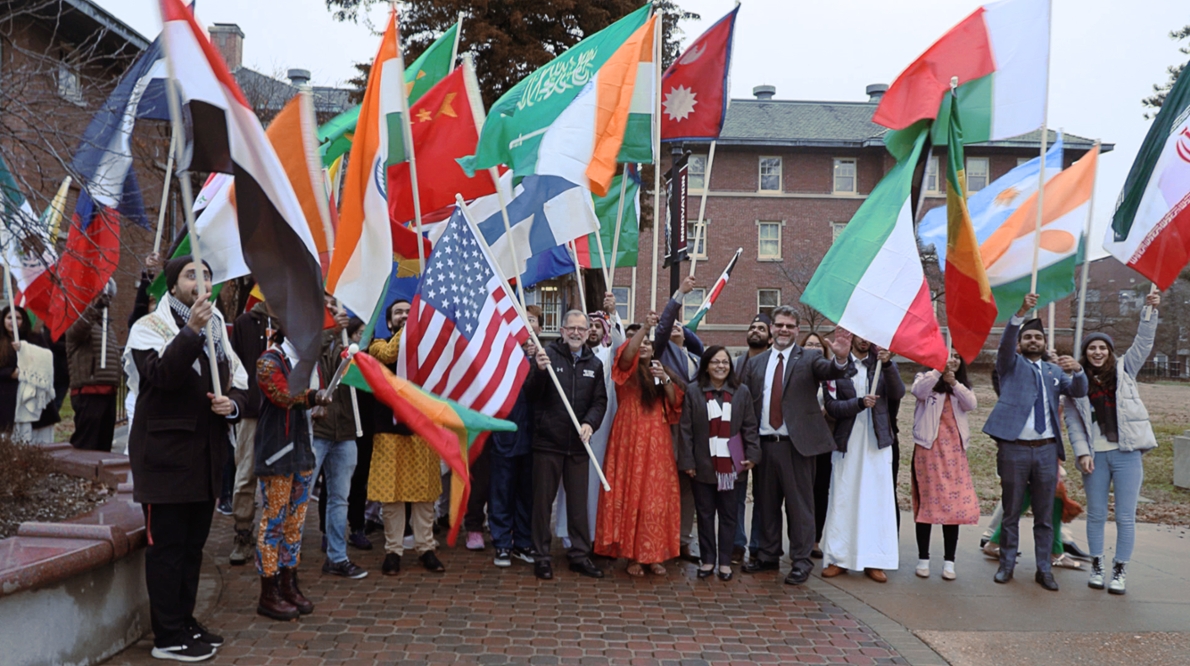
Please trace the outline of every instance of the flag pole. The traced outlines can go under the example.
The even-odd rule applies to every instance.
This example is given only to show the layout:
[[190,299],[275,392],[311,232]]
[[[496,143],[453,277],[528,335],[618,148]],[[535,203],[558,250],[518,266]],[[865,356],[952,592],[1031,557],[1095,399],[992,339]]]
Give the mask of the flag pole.
[[[1045,177],[1048,134],[1049,57],[1047,57],[1045,68],[1046,89],[1040,138],[1040,154],[1039,183],[1037,197],[1037,211],[1035,227],[1030,288],[1030,293],[1037,293],[1040,242],[1043,223]],[[1052,2],[1048,2],[1047,7],[1047,41],[1052,41]],[[1053,334],[1051,326],[1050,336],[1052,340]]]
[[[596,471],[604,490],[610,492],[611,488],[588,441],[581,439],[581,426],[551,363],[547,366],[548,372],[566,408],[572,424],[580,434],[580,439],[589,455],[590,460]],[[493,258],[491,250],[482,234],[480,233],[467,205],[460,194],[456,194],[456,201],[477,241],[488,260],[506,293],[512,293],[509,283],[498,263]],[[538,350],[545,350],[529,322],[527,314],[522,305],[513,300],[514,307],[522,320],[534,344]],[[535,365],[535,359],[527,359],[531,368]]]
[[629,319],[635,322],[635,308],[637,300],[637,281],[638,267],[634,265],[631,269],[631,288],[630,292],[631,296],[629,306]]
[[[704,176],[703,190],[701,196],[697,223],[695,229],[696,233],[694,251],[691,255],[690,268],[689,276],[694,277],[697,262],[698,236],[698,231],[703,225],[708,193],[710,188],[710,180],[716,151],[717,141],[712,141],[710,145]],[[706,240],[704,231],[703,238],[704,244]]]
[[[1093,213],[1095,193],[1097,185],[1098,161],[1096,161],[1096,170],[1092,180],[1091,196],[1089,202],[1083,243],[1084,251],[1083,263],[1081,269],[1081,274],[1074,339],[1074,344],[1071,354],[1077,358],[1083,336],[1085,323],[1085,311],[1087,287],[1089,276],[1089,244],[1093,226]],[[1097,150],[1101,143],[1097,138],[1093,150]]]
[[[419,238],[417,243],[419,264],[418,270],[419,275],[424,272],[425,264],[425,255],[423,241],[422,215],[414,144],[412,134],[411,121],[409,117],[410,110],[408,95],[408,89],[404,84],[406,74],[401,44],[400,23],[395,20],[396,25],[396,45],[398,73],[398,79],[401,83],[400,89],[402,135],[409,164],[410,182],[413,199],[416,232]],[[396,0],[390,0],[391,11],[394,15],[394,20],[397,11]]]
[[[654,180],[652,258],[651,297],[650,295],[651,310],[655,311],[657,307],[658,259],[660,225],[664,223],[660,210],[661,160],[661,115],[662,111],[661,98],[662,71],[661,52],[661,39],[655,39],[654,52],[656,91],[656,97],[654,105],[653,124]],[[663,16],[658,15],[657,35],[663,34]]]
[[[628,170],[628,165],[625,165],[621,175],[621,181],[617,211],[616,221],[612,243],[612,251],[610,268],[608,266],[607,285],[607,290],[612,291],[614,284],[614,279],[616,266],[618,259],[618,254],[619,238],[622,227],[627,181],[629,177]],[[602,248],[599,249],[602,257]]]
[[457,59],[461,36],[462,24],[465,14],[463,11],[459,11],[457,20],[455,37],[453,41],[450,63],[452,70]]
[[64,179],[51,203],[50,222],[48,235],[50,245],[55,246],[57,242],[59,234],[61,221],[66,200],[72,180],[71,176],[67,175]]
[[[606,290],[610,291],[611,285],[607,264],[607,257],[605,253],[605,247],[602,240],[602,224],[594,234],[596,241],[597,250],[599,254],[601,264],[600,268],[606,284]],[[577,265],[577,250],[575,245],[576,253],[576,267]],[[614,255],[612,260],[614,264]]]
[[18,320],[16,310],[16,305],[14,301],[11,282],[11,270],[6,257],[4,263],[4,294],[8,304],[11,321],[13,342],[20,343]]
[[580,304],[580,308],[583,312],[587,311],[585,295],[585,291],[582,278],[581,269],[579,264],[576,245],[573,241],[569,241],[566,245],[575,263],[575,272],[576,282],[579,294]]
[[[161,247],[165,215],[167,206],[175,157],[176,144],[178,139],[176,128],[171,127],[171,137],[164,180],[156,230],[153,253],[159,255]],[[166,78],[166,94],[171,97],[175,95],[172,79]]]
[[[182,205],[188,233],[191,240],[191,254],[193,261],[197,266],[197,296],[195,304],[207,297],[204,275],[205,269],[201,254],[201,245],[195,229],[194,200],[188,169],[180,170],[177,175],[182,197]],[[207,354],[210,367],[213,394],[217,397],[223,396],[214,341],[214,327],[215,319],[213,315],[205,327]],[[179,94],[167,94],[167,98],[173,133],[179,137],[184,136],[184,131]],[[165,57],[168,73],[167,80],[170,85],[176,85],[176,72],[171,57]],[[184,156],[183,141],[179,140],[174,145],[175,164],[181,164]],[[162,32],[163,39],[168,39],[168,29]]]
[[[934,147],[932,141],[926,154],[926,160],[918,196],[914,219],[915,224],[920,221],[923,216],[923,207],[927,189],[929,165],[933,158]],[[936,176],[939,180],[938,185],[941,185],[941,165],[940,163]]]
[[[690,253],[690,267],[689,276],[694,278],[697,260],[697,252],[699,245],[700,236],[699,233],[702,227],[700,226],[702,221],[701,211],[700,210],[699,225],[695,227],[694,248],[694,252]],[[701,240],[705,243],[705,233],[703,233]]]

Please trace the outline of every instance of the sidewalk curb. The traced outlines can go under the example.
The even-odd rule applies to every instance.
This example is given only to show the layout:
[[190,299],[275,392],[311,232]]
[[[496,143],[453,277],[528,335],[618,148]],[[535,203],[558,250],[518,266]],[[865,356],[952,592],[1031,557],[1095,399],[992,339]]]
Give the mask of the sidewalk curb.
[[864,602],[855,596],[816,575],[812,575],[805,585],[812,591],[824,597],[844,610],[869,627],[892,647],[912,666],[949,666],[949,662],[907,628]]

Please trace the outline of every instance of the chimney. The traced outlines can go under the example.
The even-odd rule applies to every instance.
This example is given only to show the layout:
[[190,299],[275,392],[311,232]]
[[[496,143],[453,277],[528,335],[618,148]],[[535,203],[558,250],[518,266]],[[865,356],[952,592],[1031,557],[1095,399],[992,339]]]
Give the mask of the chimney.
[[234,72],[242,66],[244,34],[238,25],[233,23],[216,23],[209,28],[209,35],[212,43],[224,59],[230,71]]
[[869,97],[868,103],[878,103],[882,98],[884,94],[888,89],[889,85],[881,83],[866,85],[865,92]]
[[753,95],[759,100],[771,100],[775,95],[776,90],[775,86],[769,85],[760,85],[753,88]]
[[293,86],[298,87],[309,84],[311,77],[310,71],[305,69],[288,69],[287,76]]

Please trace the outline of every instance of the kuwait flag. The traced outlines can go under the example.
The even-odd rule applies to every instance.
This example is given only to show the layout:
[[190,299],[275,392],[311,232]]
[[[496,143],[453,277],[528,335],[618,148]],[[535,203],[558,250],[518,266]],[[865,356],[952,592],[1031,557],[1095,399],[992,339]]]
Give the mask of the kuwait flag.
[[[1046,184],[1038,260],[1038,308],[1074,292],[1074,275],[1077,267],[1083,260],[1085,248],[1082,240],[1087,222],[1097,169],[1099,150],[1098,145],[1068,169],[1061,172]],[[1036,241],[1037,197],[1035,192],[979,248],[987,269],[987,275],[1000,310],[996,320],[1005,321],[1012,316],[1031,286],[1033,252]]]
[[394,9],[390,14],[380,47],[372,66],[351,149],[342,196],[336,242],[325,288],[354,312],[367,316],[375,311],[384,294],[385,282],[383,278],[391,273],[393,260],[392,235],[386,191],[388,170],[396,163],[390,156],[390,151],[404,156],[401,113],[404,107],[404,70],[398,43],[397,16]]
[[896,164],[873,190],[820,263],[800,300],[844,328],[894,352],[935,369],[943,369],[949,353],[934,314],[932,299],[914,236],[910,194],[913,172],[926,138],[926,132],[923,124],[907,157]]
[[691,331],[696,331],[703,318],[717,299],[729,280],[732,272],[738,260],[742,253],[742,248],[738,248],[736,252],[723,272],[716,282],[712,287],[710,292],[691,319],[686,325]]
[[953,77],[957,77],[959,105],[963,118],[964,140],[967,144],[1016,136],[1038,129],[1044,122],[1048,80],[1050,0],[1002,0],[979,8],[936,42],[898,77],[884,95],[873,117],[873,122],[895,130],[906,129],[919,120],[937,118],[932,142],[937,145],[946,142],[945,127],[949,104],[944,104]]
[[717,22],[690,45],[662,76],[662,103],[661,132],[663,141],[713,140],[718,138],[725,119],[728,101],[728,80],[735,22],[739,9],[738,3],[736,8]]
[[234,174],[239,238],[244,260],[301,359],[290,378],[292,387],[306,386],[321,351],[321,334],[325,306],[317,251],[300,202],[281,163],[259,121],[216,49],[209,43],[190,11],[178,0],[161,0],[167,62],[182,101],[189,109],[193,134],[187,163],[178,164],[179,172],[204,171]]
[[1190,66],[1187,66],[1168,94],[1144,141],[1127,178],[1109,230],[1104,241],[1104,248],[1121,261],[1151,280],[1161,291],[1169,288],[1190,259]]
[[947,321],[955,351],[969,363],[973,362],[981,350],[995,320],[997,310],[966,201],[967,185],[964,163],[963,134],[956,96],[952,94],[947,147],[947,200],[948,232],[945,279]]

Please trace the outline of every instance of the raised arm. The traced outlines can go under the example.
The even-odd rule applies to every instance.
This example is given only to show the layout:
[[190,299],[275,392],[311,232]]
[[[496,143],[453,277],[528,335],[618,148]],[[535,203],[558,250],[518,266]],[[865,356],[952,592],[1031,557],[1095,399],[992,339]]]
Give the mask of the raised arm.
[[1160,293],[1151,293],[1146,298],[1146,305],[1152,306],[1152,313],[1147,322],[1142,318],[1139,324],[1137,333],[1131,346],[1122,358],[1124,371],[1133,377],[1137,375],[1152,351],[1154,345],[1156,330],[1158,323],[1157,309],[1160,303]]
[[943,374],[936,370],[930,370],[926,372],[917,373],[910,391],[916,399],[920,401],[928,399],[938,381]]
[[627,346],[619,356],[617,363],[618,369],[625,372],[631,369],[634,361],[637,357],[640,347],[643,343],[647,332],[645,327],[640,327],[633,335],[626,344]]

